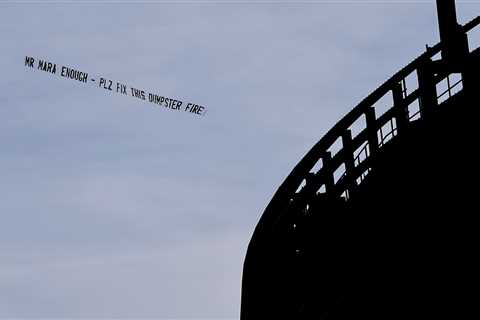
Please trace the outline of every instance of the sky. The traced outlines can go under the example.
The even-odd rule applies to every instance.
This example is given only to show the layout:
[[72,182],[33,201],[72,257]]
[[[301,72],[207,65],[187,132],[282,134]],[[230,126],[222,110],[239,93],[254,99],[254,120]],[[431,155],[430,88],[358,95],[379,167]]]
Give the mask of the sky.
[[[439,40],[434,1],[179,1],[0,1],[0,219],[0,318],[141,318],[164,319],[239,319],[242,265],[250,237],[259,218],[280,183],[310,147],[348,111],[393,74]],[[205,116],[173,110],[98,87],[98,82],[83,83],[24,66],[26,55],[82,70],[97,80],[102,77],[206,108]],[[480,1],[456,1],[461,24],[480,14]],[[480,45],[478,30],[470,37],[472,49]]]

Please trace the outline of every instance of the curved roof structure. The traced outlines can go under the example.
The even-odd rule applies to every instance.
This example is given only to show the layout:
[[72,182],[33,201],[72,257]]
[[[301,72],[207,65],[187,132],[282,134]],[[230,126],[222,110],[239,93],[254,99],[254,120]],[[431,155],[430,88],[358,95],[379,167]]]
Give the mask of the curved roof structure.
[[[374,194],[380,196],[382,189],[390,185],[381,179],[397,168],[393,166],[402,156],[397,155],[416,152],[416,157],[430,157],[423,146],[415,146],[415,141],[420,141],[431,132],[439,132],[438,124],[445,125],[449,120],[449,115],[441,110],[451,110],[465,104],[476,95],[480,78],[480,48],[468,50],[468,32],[480,24],[480,16],[454,30],[455,41],[446,41],[444,28],[442,41],[424,52],[371,93],[347,114],[314,145],[299,162],[278,189],[265,210],[255,230],[249,245],[244,265],[241,319],[255,319],[265,317],[288,317],[298,319],[345,319],[349,318],[331,310],[348,308],[348,292],[355,292],[355,280],[346,274],[353,275],[354,269],[345,256],[354,257],[359,251],[347,251],[356,246],[342,243],[355,241],[352,212],[366,209],[365,200]],[[388,103],[389,109],[383,114],[377,113],[377,107],[383,103]],[[415,78],[418,87],[407,88],[407,79]],[[399,170],[406,176],[411,168],[406,166]],[[402,196],[397,184],[396,199]],[[434,60],[441,52],[443,59]],[[378,210],[390,210],[381,206]],[[408,183],[416,183],[409,178]],[[442,13],[439,7],[439,20]],[[323,275],[318,277],[319,269]]]

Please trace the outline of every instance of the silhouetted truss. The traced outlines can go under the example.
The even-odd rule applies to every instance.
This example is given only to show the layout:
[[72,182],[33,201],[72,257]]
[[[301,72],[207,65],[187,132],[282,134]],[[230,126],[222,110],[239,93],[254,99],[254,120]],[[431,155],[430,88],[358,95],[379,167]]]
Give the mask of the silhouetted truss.
[[[457,95],[476,90],[478,79],[477,71],[467,66],[480,65],[480,48],[468,52],[460,68],[442,67],[442,60],[433,60],[443,51],[441,42],[432,47],[427,47],[426,51],[394,75],[369,95],[347,114],[314,145],[294,168],[277,190],[261,217],[250,242],[245,261],[242,294],[242,319],[251,319],[266,315],[274,309],[280,316],[284,310],[296,310],[302,314],[302,300],[295,301],[295,295],[287,297],[282,292],[296,287],[283,284],[275,286],[276,281],[295,268],[292,256],[301,255],[301,248],[295,243],[297,222],[302,220],[302,216],[308,216],[310,210],[316,214],[321,214],[324,207],[332,207],[332,203],[348,204],[371,171],[375,168],[374,162],[383,151],[385,147],[395,140],[401,140],[415,123],[428,122],[430,117]],[[480,24],[479,16],[463,26],[459,26],[461,33],[467,37],[467,33]],[[267,296],[271,292],[275,293],[275,298]],[[386,110],[382,115],[379,110]]]
[[[310,202],[317,197],[347,200],[372,169],[370,164],[372,159],[387,144],[402,134],[412,122],[426,120],[439,104],[460,92],[468,85],[468,70],[462,74],[443,72],[438,73],[434,71],[432,58],[441,52],[441,42],[432,47],[390,78],[362,101],[346,115],[314,145],[311,149],[295,167],[278,189],[264,212],[274,211],[281,217],[308,210]],[[378,103],[392,96],[392,107],[377,118],[376,111]],[[480,23],[479,16],[463,26],[463,32],[467,33]],[[468,59],[475,60],[480,59],[480,47],[470,52]],[[413,83],[418,83],[418,88],[412,89],[407,88],[407,80],[413,77]],[[352,136],[352,129],[360,127],[362,122],[366,123],[356,136]],[[445,90],[437,94],[437,87],[445,81]],[[337,149],[340,141],[342,148]],[[459,78],[452,81],[455,76]],[[318,167],[316,171],[311,170]]]

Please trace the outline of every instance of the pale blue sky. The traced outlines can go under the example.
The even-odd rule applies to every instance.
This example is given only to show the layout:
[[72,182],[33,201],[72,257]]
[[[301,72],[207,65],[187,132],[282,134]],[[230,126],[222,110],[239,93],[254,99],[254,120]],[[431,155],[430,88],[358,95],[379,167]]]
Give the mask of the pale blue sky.
[[[388,77],[438,40],[434,1],[357,1],[302,3],[205,2],[197,3],[80,1],[74,4],[60,1],[47,3],[12,1],[0,2],[0,89],[0,220],[0,317],[62,317],[239,318],[242,262],[251,233],[273,193],[298,160],[339,118]],[[157,93],[208,106],[205,118],[169,111],[142,101],[24,67],[25,55],[43,58]],[[479,1],[458,2],[459,21],[464,22],[480,14]],[[473,43],[480,44],[480,36],[476,33]]]

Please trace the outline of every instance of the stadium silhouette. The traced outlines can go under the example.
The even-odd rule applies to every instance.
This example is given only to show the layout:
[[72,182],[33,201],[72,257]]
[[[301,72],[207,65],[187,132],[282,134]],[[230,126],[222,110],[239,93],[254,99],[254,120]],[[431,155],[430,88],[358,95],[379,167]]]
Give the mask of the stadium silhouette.
[[[479,264],[476,258],[478,239],[476,216],[478,181],[478,111],[480,88],[480,48],[469,50],[468,33],[480,23],[480,16],[463,25],[458,25],[454,0],[436,0],[441,41],[423,53],[372,92],[347,114],[310,149],[281,184],[263,213],[250,241],[244,263],[242,286],[241,319],[457,319],[478,318],[477,298]],[[379,113],[386,106],[387,112]]]

